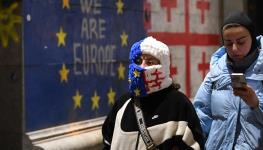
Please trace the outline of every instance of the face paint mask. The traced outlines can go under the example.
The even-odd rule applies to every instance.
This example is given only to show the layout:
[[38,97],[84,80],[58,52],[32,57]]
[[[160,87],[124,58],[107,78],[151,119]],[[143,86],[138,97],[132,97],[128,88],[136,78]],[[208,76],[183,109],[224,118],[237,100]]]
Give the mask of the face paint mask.
[[172,84],[172,80],[169,76],[169,74],[165,73],[161,65],[156,65],[150,66],[143,68],[135,64],[130,64],[129,69],[129,89],[133,96],[140,97],[144,97],[151,93],[159,91],[167,87]]
[[[129,90],[132,95],[138,97],[144,97],[151,93],[159,91],[165,88],[166,88],[172,84],[172,78],[171,80],[170,75],[169,64],[170,66],[169,57],[169,50],[167,46],[159,41],[151,37],[149,37],[136,43],[132,46],[130,54],[129,77]],[[160,60],[160,65],[154,65],[143,68],[136,64],[136,59],[141,57],[143,53],[151,55]]]

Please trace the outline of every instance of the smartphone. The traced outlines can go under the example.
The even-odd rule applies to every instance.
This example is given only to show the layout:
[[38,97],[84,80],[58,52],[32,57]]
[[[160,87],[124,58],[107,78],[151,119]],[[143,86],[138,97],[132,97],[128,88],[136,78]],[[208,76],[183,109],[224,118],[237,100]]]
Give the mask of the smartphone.
[[229,76],[231,76],[231,83],[233,88],[241,88],[245,85],[247,84],[245,77],[243,73],[233,73]]

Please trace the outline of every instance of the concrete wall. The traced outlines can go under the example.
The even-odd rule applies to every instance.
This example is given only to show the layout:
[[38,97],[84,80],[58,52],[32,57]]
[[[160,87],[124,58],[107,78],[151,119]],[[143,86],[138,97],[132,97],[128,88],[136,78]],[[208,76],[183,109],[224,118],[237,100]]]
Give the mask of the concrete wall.
[[27,133],[32,141],[33,145],[46,150],[98,150],[102,149],[102,139],[101,126],[104,121],[105,117],[101,117],[103,118],[98,118],[86,121],[78,122],[60,126]]
[[[0,41],[0,105],[0,115],[1,113],[0,122],[0,149],[11,150],[18,150],[22,149],[23,135],[23,106],[22,75],[22,39],[21,32],[22,26],[21,21],[23,20],[19,16],[21,13],[21,2],[15,0],[11,2],[7,0],[1,0],[0,3]],[[16,21],[13,20],[15,16],[18,17]]]
[[226,14],[228,14],[232,11],[239,10],[243,11],[241,10],[245,10],[246,6],[246,0],[223,0],[223,10],[224,14],[223,12],[223,18],[221,19],[226,18],[224,17],[228,15]]

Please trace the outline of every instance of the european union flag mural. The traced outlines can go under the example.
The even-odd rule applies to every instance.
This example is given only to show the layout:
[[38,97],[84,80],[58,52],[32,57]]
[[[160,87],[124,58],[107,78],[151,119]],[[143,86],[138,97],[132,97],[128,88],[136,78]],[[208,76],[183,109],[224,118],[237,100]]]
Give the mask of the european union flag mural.
[[25,0],[23,1],[24,19],[23,35],[24,43],[24,87],[26,115],[26,131],[32,131],[55,126],[104,116],[110,111],[111,107],[119,96],[128,90],[128,82],[127,78],[128,64],[128,57],[131,45],[146,36],[143,19],[143,0],[137,0],[135,1],[127,0]]

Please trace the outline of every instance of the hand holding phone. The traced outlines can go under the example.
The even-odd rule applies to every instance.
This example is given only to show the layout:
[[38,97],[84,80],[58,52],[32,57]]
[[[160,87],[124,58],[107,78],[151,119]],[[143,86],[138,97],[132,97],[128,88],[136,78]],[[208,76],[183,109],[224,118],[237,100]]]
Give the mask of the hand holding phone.
[[233,88],[241,88],[245,86],[247,84],[246,81],[245,77],[243,73],[233,73],[229,76],[231,76],[231,83]]

